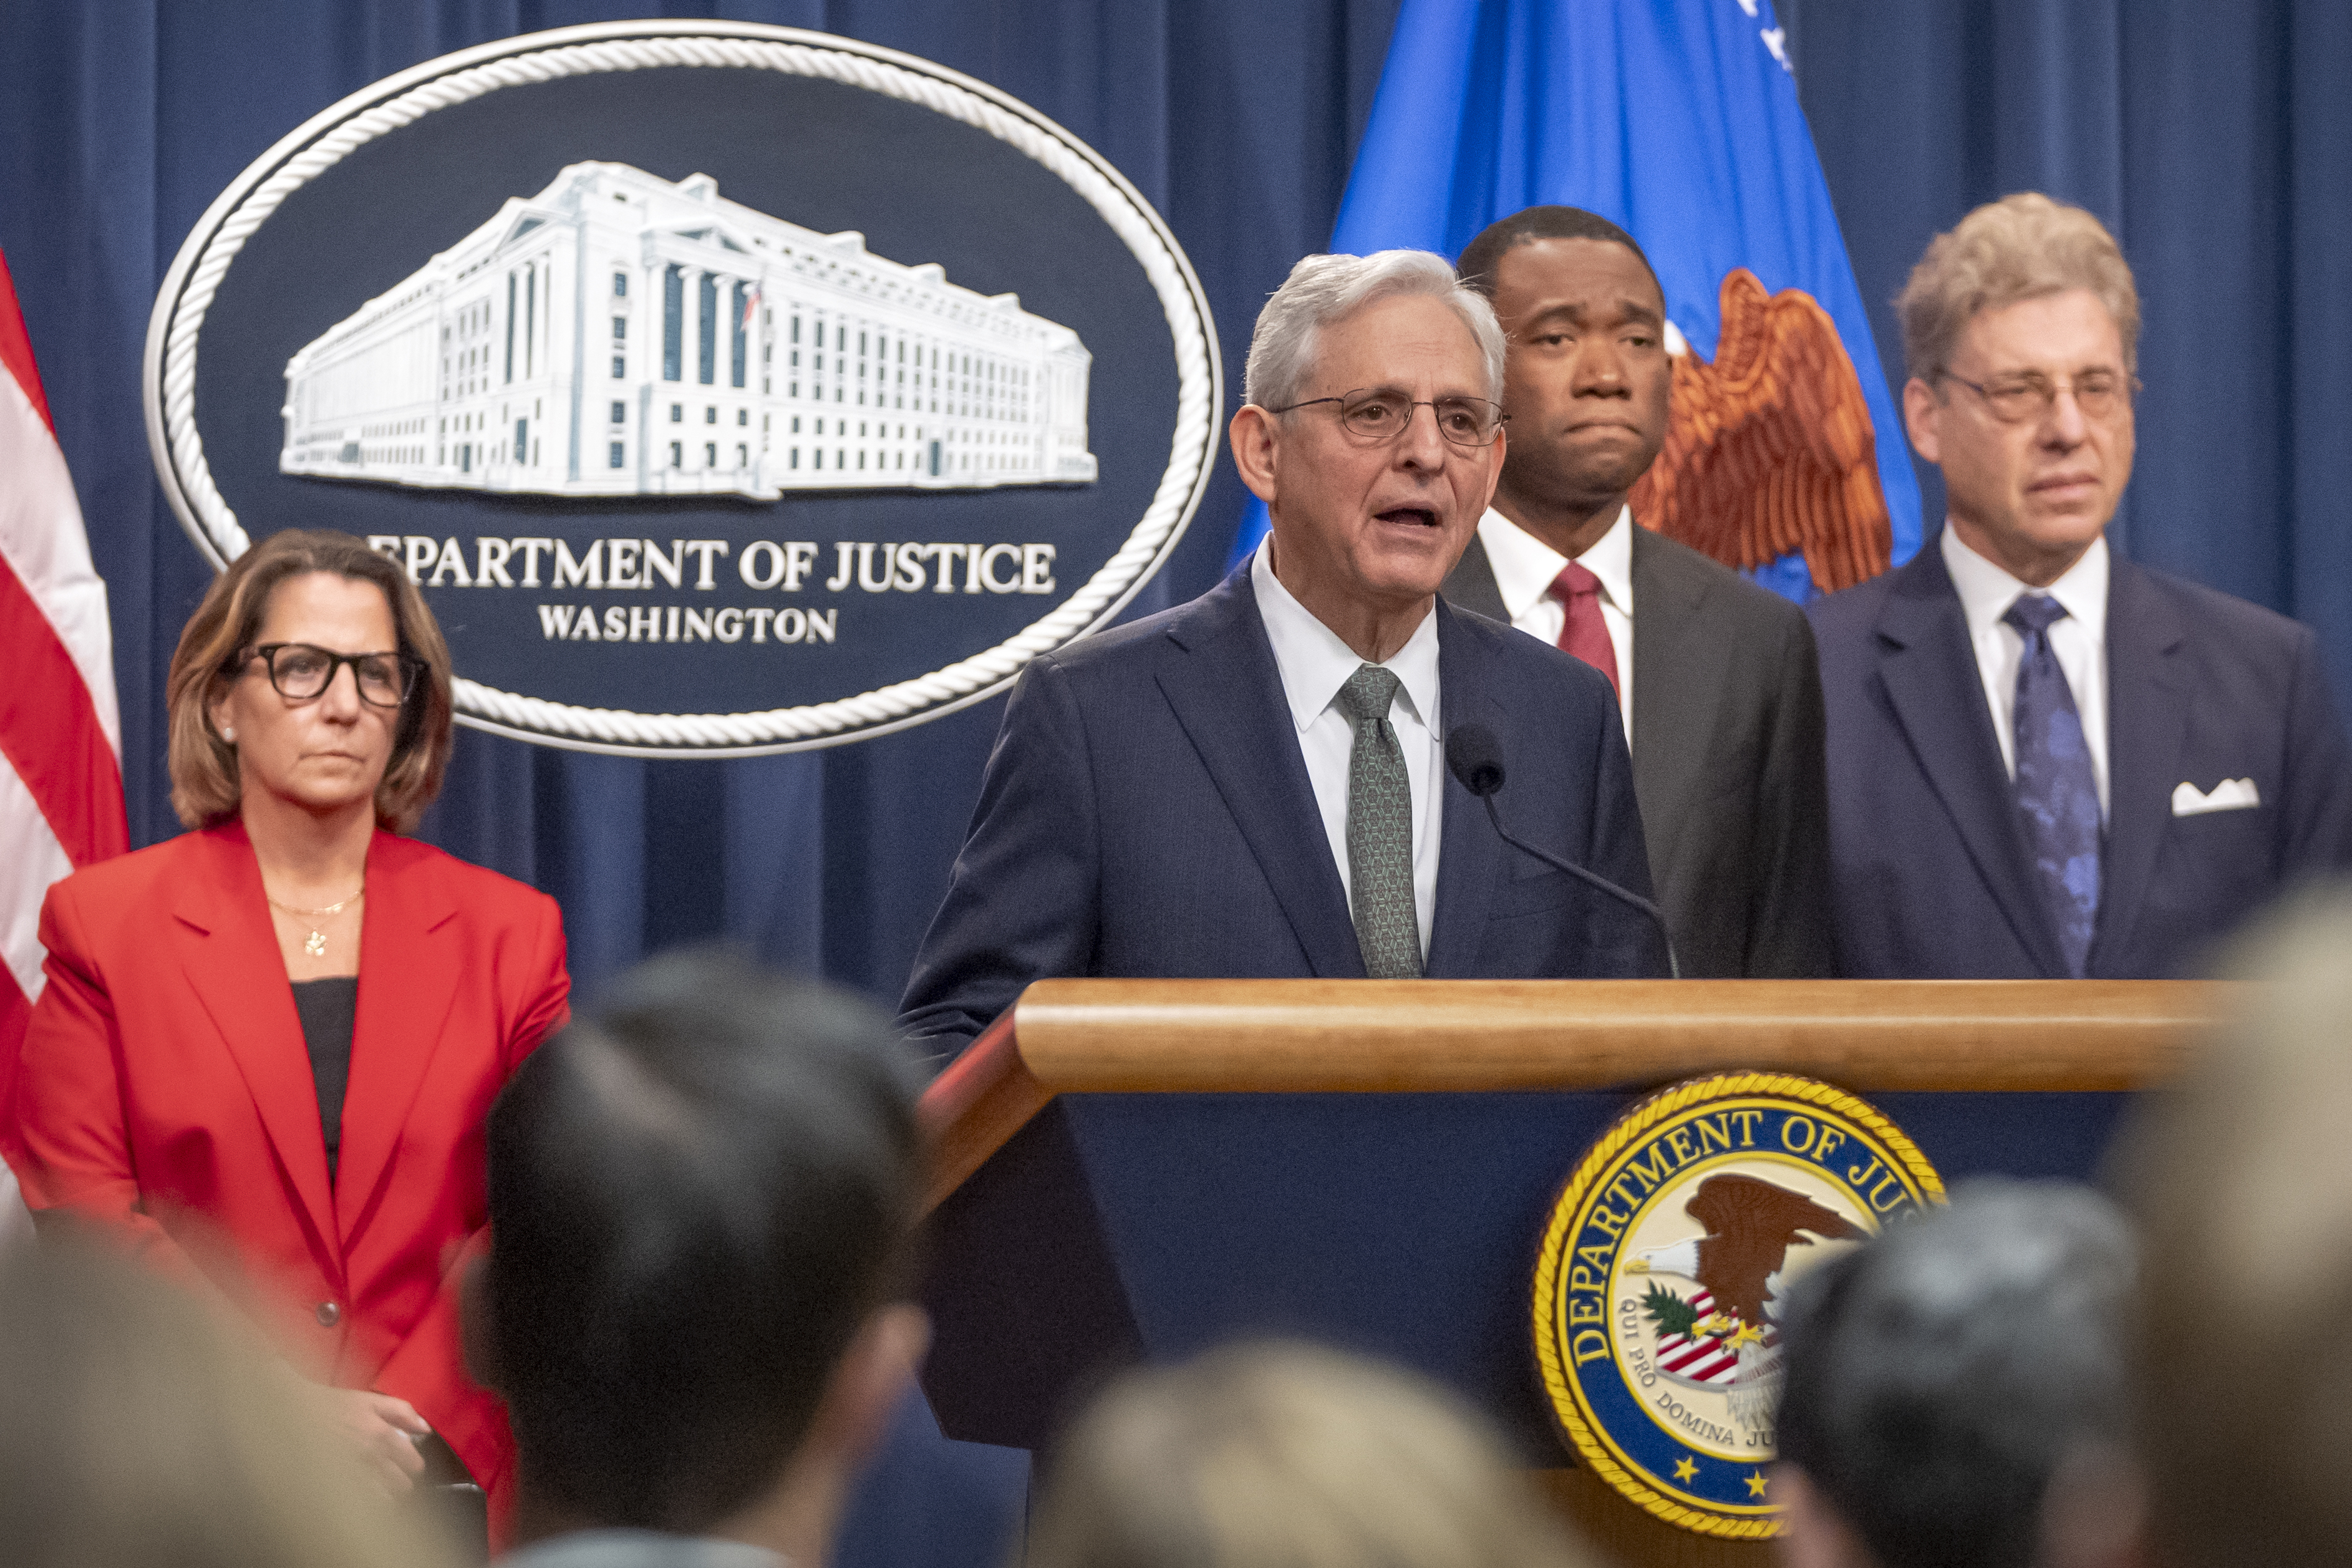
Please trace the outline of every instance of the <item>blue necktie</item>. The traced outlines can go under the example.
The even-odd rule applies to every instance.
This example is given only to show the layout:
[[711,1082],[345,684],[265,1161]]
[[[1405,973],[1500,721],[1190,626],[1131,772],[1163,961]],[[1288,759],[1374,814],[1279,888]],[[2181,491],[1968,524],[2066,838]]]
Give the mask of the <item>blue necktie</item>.
[[2037,877],[2072,977],[2084,976],[2099,900],[2102,823],[2090,755],[2075,700],[2050,643],[2049,626],[2070,613],[2053,597],[2024,595],[2002,616],[2024,639],[2016,686],[2014,713],[2016,799]]

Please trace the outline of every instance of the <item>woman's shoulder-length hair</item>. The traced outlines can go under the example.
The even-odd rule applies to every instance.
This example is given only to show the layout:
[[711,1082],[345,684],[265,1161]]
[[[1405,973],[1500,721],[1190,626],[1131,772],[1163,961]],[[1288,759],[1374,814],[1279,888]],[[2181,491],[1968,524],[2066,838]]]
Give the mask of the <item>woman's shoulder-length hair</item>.
[[384,594],[395,624],[398,649],[420,661],[424,668],[403,706],[390,759],[374,795],[378,824],[394,832],[408,832],[438,793],[453,742],[450,661],[446,641],[430,609],[403,568],[353,535],[331,530],[290,530],[274,534],[251,546],[215,580],[182,634],[167,673],[167,760],[173,810],[189,829],[216,826],[238,816],[242,788],[237,753],[214,729],[209,708],[248,657],[276,585],[290,577],[318,572],[375,584]]

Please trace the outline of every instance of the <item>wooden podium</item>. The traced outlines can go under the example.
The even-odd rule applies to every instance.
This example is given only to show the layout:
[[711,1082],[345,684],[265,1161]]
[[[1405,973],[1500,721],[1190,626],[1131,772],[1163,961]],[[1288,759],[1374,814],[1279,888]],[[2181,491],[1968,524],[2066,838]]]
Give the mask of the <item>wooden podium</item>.
[[931,1086],[922,1110],[937,1144],[926,1296],[937,1333],[923,1383],[947,1436],[1037,1449],[1103,1377],[1137,1360],[1178,1359],[1236,1336],[1301,1335],[1388,1357],[1451,1384],[1493,1415],[1591,1536],[1627,1563],[1762,1564],[1769,1547],[1708,1540],[1653,1521],[1570,1464],[1539,1394],[1528,1331],[1531,1273],[1543,1213],[1586,1145],[1646,1090],[1721,1068],[1785,1069],[1865,1096],[1915,1140],[1948,1182],[1987,1173],[2090,1177],[2131,1092],[2167,1079],[2221,1004],[2219,985],[2176,982],[1042,981]]

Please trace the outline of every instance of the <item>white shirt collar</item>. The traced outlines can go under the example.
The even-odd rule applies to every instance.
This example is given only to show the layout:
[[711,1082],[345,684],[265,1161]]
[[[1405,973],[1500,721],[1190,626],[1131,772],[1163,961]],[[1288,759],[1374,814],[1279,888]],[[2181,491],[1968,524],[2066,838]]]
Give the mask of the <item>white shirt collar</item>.
[[[1487,510],[1477,527],[1506,610],[1515,623],[1544,596],[1570,560],[1494,509]],[[1576,561],[1596,575],[1607,602],[1630,619],[1633,612],[1631,564],[1633,522],[1629,507],[1623,507],[1608,531]]]
[[1958,596],[1972,637],[1999,624],[2018,598],[2029,593],[2045,592],[2062,605],[2096,645],[2104,643],[2111,563],[2104,534],[2095,540],[2080,559],[2046,590],[2035,590],[1969,546],[1947,521],[1939,542],[1942,557]]
[[[1276,576],[1271,562],[1274,542],[1270,533],[1252,560],[1252,584],[1297,728],[1303,732],[1331,705],[1340,689],[1366,661],[1301,604]],[[1402,695],[1424,727],[1434,732],[1439,723],[1439,650],[1433,605],[1403,647],[1381,665],[1400,678]]]

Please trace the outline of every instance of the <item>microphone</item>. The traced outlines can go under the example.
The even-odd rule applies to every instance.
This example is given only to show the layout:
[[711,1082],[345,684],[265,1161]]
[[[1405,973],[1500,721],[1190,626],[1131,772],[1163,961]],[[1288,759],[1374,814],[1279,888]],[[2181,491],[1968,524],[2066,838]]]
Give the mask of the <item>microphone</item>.
[[1494,797],[1505,784],[1506,774],[1500,744],[1490,730],[1477,724],[1461,724],[1449,731],[1444,742],[1444,758],[1450,773],[1467,791],[1484,802],[1495,830],[1504,842],[1552,867],[1572,876],[1648,918],[1655,926],[1667,952],[1671,977],[1679,979],[1679,968],[1663,914],[1654,903],[1584,868],[1513,836],[1501,824]]

